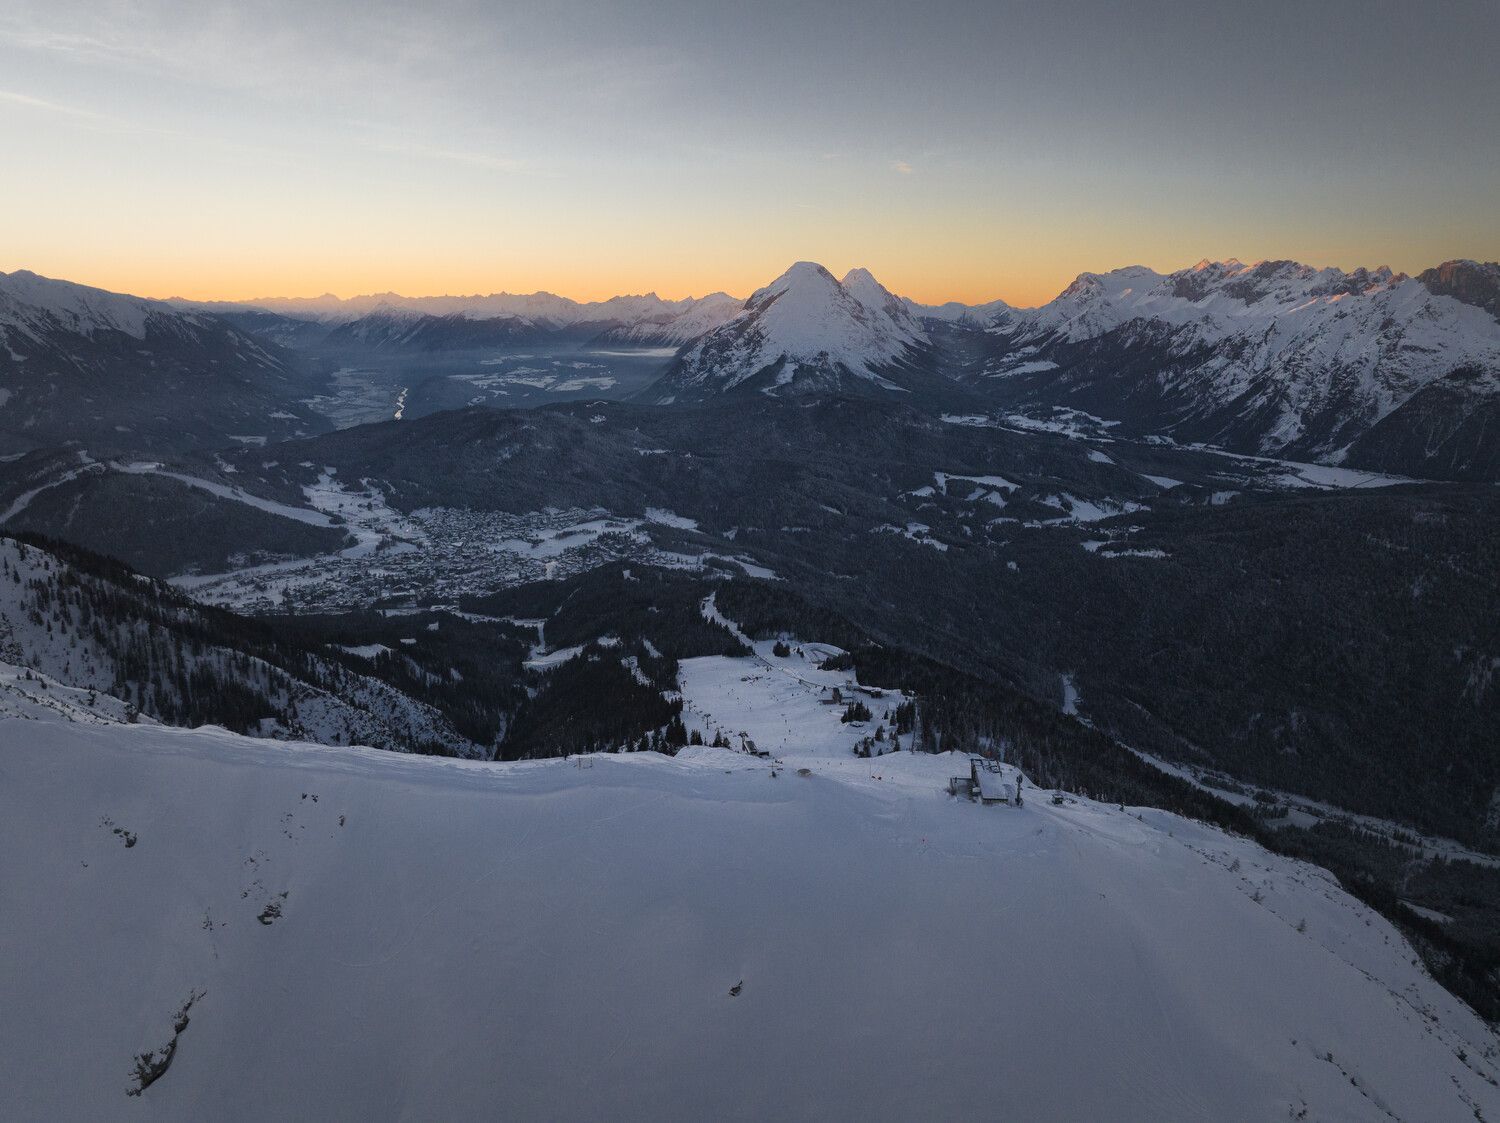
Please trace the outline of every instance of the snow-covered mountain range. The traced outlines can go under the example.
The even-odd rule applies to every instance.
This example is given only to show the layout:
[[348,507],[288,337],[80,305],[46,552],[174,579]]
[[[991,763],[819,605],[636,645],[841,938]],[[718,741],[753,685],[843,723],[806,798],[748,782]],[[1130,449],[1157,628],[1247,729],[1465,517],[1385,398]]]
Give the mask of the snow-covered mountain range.
[[1001,299],[974,305],[953,301],[937,305],[922,304],[909,298],[901,298],[912,314],[923,320],[944,322],[966,326],[983,328],[1003,319],[1005,315],[1015,310],[1012,306]]
[[1320,269],[1285,260],[1247,264],[1231,259],[1164,274],[1139,266],[1081,275],[1051,302],[1032,310],[991,303],[923,305],[895,296],[861,268],[839,279],[817,264],[801,261],[742,303],[722,293],[674,301],[649,294],[584,303],[547,293],[472,296],[275,299],[232,305],[143,300],[20,273],[0,277],[0,435],[27,449],[100,429],[139,449],[197,432],[274,439],[321,427],[299,396],[283,345],[337,352],[462,352],[557,340],[596,340],[682,349],[660,380],[638,396],[656,404],[703,402],[724,393],[798,396],[814,393],[892,394],[928,407],[952,404],[1045,414],[1056,408],[1084,411],[1133,431],[1256,453],[1434,478],[1495,479],[1500,467],[1500,265],[1456,260],[1412,277],[1385,269]]
[[1491,478],[1500,473],[1500,385],[1500,266],[1455,261],[1415,279],[1386,269],[1317,269],[1287,260],[1247,265],[1232,259],[1165,274],[1138,266],[1082,275],[1040,309],[1018,309],[1005,304],[924,306],[894,297],[863,269],[838,280],[817,264],[800,263],[751,298],[737,316],[693,342],[643,399],[664,404],[699,401],[727,392],[756,390],[775,395],[828,391],[923,393],[964,386],[979,403],[1044,412],[1056,407],[1082,410],[1141,431],[1253,453],[1343,463],[1419,476]]
[[[540,1116],[1447,1120],[1500,1117],[1500,765],[1491,749],[1500,703],[1494,546],[1500,490],[1406,476],[1500,477],[1500,266],[1454,261],[1420,275],[1206,261],[1189,270],[1085,273],[1045,307],[918,305],[872,277],[801,262],[749,298],[371,297],[303,311],[146,301],[20,273],[0,277],[0,965],[0,1115],[21,1117]],[[374,400],[333,431],[306,406],[338,391]],[[526,380],[580,395],[535,409],[493,407]],[[629,348],[645,372],[626,390],[595,360]],[[457,387],[419,411],[407,394],[432,381]]]
[[381,351],[412,351],[416,352],[477,349],[500,347],[534,338],[539,329],[534,321],[518,316],[478,317],[461,312],[436,315],[398,307],[381,307],[361,317],[334,325],[318,343],[323,348],[365,348]]
[[[657,301],[653,293],[642,299],[643,305],[629,316],[611,315],[611,319],[622,319],[621,324],[606,331],[601,338],[622,343],[681,345],[713,330],[739,313],[744,303],[738,298],[719,292],[694,300],[667,302]],[[652,300],[665,306],[652,308]]]
[[[1423,279],[1377,270],[1318,269],[1285,260],[1247,265],[1231,259],[1163,275],[1140,266],[1081,276],[1053,301],[1037,310],[999,310],[984,325],[994,342],[980,387],[1005,406],[1077,408],[1146,431],[1258,453],[1341,462],[1417,475],[1489,476],[1500,464],[1500,449],[1486,431],[1500,396],[1500,322],[1484,303],[1483,280],[1497,268],[1453,262]],[[1422,448],[1406,449],[1415,433]]]

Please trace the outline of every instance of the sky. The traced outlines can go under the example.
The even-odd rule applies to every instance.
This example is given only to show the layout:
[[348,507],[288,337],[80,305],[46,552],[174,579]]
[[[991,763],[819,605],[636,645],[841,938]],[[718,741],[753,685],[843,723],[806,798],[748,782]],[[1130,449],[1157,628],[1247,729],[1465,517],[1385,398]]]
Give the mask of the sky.
[[870,268],[891,290],[925,301],[1043,303],[1079,273],[1138,263],[1169,271],[1206,258],[1293,258],[1320,266],[1386,265],[1411,273],[1452,257],[1500,258],[1500,2],[1175,0],[679,2],[406,0],[191,0],[0,0],[0,270],[25,269],[140,295],[220,299],[394,291],[408,295],[547,290],[586,300],[627,292],[748,294],[798,259]]

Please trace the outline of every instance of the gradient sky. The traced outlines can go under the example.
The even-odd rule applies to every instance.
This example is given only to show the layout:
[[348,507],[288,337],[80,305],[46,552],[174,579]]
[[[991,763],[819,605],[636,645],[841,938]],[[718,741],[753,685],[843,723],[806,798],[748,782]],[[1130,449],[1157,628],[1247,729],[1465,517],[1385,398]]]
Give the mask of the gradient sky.
[[408,294],[550,290],[583,299],[654,289],[667,296],[753,290],[799,258],[871,269],[888,287],[921,300],[1044,302],[1079,272],[1139,263],[1167,269],[1230,256],[1417,270],[1451,257],[1500,258],[1500,2],[1070,0],[885,2],[533,2],[294,0],[232,4],[203,0],[0,0],[0,271],[21,268],[144,295],[223,298],[394,290]]

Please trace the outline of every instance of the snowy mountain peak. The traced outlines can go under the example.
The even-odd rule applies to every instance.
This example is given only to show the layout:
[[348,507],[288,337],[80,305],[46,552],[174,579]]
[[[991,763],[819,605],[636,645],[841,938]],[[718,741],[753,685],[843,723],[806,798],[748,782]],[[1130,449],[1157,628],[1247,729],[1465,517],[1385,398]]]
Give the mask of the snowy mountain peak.
[[1130,317],[1126,310],[1145,295],[1158,289],[1165,277],[1143,266],[1130,266],[1103,273],[1083,272],[1052,302],[1033,312],[1026,320],[1038,332],[1058,332],[1073,340],[1091,338],[1113,329]]
[[849,271],[840,283],[847,293],[874,314],[888,316],[893,320],[905,324],[912,316],[905,303],[880,284],[867,269],[857,268]]
[[763,305],[769,300],[791,292],[797,295],[793,299],[816,299],[815,293],[831,294],[839,288],[839,283],[827,269],[820,264],[808,261],[798,261],[770,283],[753,293],[746,304],[746,308]]
[[1223,261],[1202,260],[1189,268],[1165,275],[1137,265],[1102,273],[1083,272],[1054,301],[1025,315],[1024,320],[1031,333],[1056,332],[1075,342],[1098,337],[1133,320],[1162,321],[1177,327],[1193,326],[1199,338],[1217,338],[1245,328],[1251,319],[1268,328],[1280,315],[1305,313],[1312,306],[1338,302],[1347,297],[1375,295],[1409,279],[1383,266],[1375,269],[1358,268],[1347,272],[1331,267],[1320,269],[1290,260],[1269,260],[1247,264],[1234,258]]
[[1080,273],[1058,298],[1115,299],[1138,292],[1147,287],[1158,284],[1164,276],[1144,266],[1127,266],[1102,273],[1086,272]]
[[1170,275],[1172,294],[1198,303],[1213,295],[1222,295],[1248,305],[1268,298],[1285,303],[1328,297],[1366,293],[1406,278],[1383,266],[1373,269],[1357,268],[1347,273],[1334,267],[1320,269],[1290,260],[1269,260],[1246,264],[1232,258],[1222,262],[1203,261],[1191,268]]
[[801,260],[752,295],[737,316],[695,341],[651,395],[661,402],[727,391],[765,373],[772,383],[762,388],[769,393],[796,393],[808,389],[837,387],[846,376],[888,389],[900,389],[878,372],[905,359],[909,351],[928,342],[925,332],[906,304],[880,285],[867,269],[852,269],[842,282],[819,263]]
[[742,315],[725,327],[744,326],[751,319],[760,341],[756,357],[785,358],[806,362],[826,359],[859,374],[870,375],[872,366],[894,360],[903,348],[924,338],[920,327],[904,306],[863,269],[849,273],[852,289],[835,278],[824,266],[810,262],[798,262],[771,284],[753,294]]

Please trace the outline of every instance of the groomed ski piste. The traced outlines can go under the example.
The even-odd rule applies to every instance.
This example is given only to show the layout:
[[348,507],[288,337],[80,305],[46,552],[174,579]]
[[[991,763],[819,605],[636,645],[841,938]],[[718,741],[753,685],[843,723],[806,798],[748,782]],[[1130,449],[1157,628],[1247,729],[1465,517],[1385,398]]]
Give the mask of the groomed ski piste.
[[211,727],[189,730],[124,722],[120,703],[11,668],[0,679],[0,1111],[7,1119],[660,1118],[1009,1118],[1035,1120],[1500,1120],[1495,1039],[1485,1024],[1428,977],[1402,936],[1319,870],[1173,814],[1028,791],[1024,807],[984,806],[948,796],[946,780],[969,770],[963,754],[852,756],[853,730],[820,697],[831,681],[805,653],[780,660],[758,643],[755,658],[683,661],[685,721],[754,739],[773,759],[717,748],[493,764],[248,739]]

